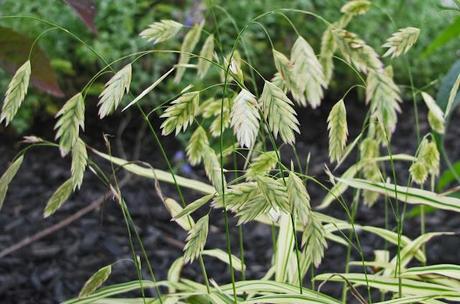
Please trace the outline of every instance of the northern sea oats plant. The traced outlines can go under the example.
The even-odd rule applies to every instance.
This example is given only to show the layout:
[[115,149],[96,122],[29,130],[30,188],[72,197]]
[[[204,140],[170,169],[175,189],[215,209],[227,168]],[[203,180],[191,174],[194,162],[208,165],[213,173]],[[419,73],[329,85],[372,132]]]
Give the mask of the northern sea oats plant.
[[[153,49],[129,55],[110,63],[99,57],[104,66],[96,78],[109,71],[114,73],[99,97],[99,115],[101,119],[120,109],[124,98],[131,101],[123,110],[136,107],[151,131],[168,167],[168,171],[160,170],[87,147],[82,138],[84,130],[86,86],[66,102],[57,115],[56,142],[31,137],[26,141],[31,145],[19,153],[0,179],[0,207],[4,200],[9,184],[19,170],[29,148],[37,145],[58,148],[63,157],[69,154],[72,160],[70,177],[56,190],[45,207],[44,216],[51,216],[82,185],[85,170],[95,173],[111,190],[122,211],[129,233],[142,249],[138,256],[134,248],[132,258],[139,275],[139,280],[101,287],[111,274],[111,265],[102,268],[89,278],[78,296],[65,303],[340,303],[352,299],[360,303],[441,303],[460,300],[460,266],[451,264],[427,265],[425,244],[434,237],[451,234],[447,232],[424,233],[414,239],[405,236],[403,229],[405,205],[411,204],[460,213],[460,200],[425,188],[425,181],[439,175],[440,157],[433,135],[423,136],[415,155],[391,154],[391,141],[401,109],[400,87],[394,82],[391,61],[382,60],[388,55],[393,60],[408,53],[417,40],[419,30],[412,27],[400,29],[382,43],[387,52],[382,56],[356,34],[347,30],[347,24],[373,7],[368,0],[351,0],[342,7],[340,20],[332,23],[311,12],[289,9],[270,11],[254,18],[240,30],[231,50],[224,50],[219,40],[218,24],[207,29],[205,20],[189,28],[173,20],[163,20],[153,23],[139,35],[155,45]],[[92,158],[98,156],[134,174],[160,182],[173,183],[177,188],[180,202],[163,195],[157,186],[157,192],[176,225],[188,233],[183,255],[171,265],[167,278],[157,278],[136,231],[114,174],[101,172]],[[361,82],[351,88],[336,103],[328,115],[329,157],[334,169],[325,168],[332,186],[325,184],[301,168],[296,159],[289,160],[281,154],[281,144],[295,150],[296,137],[301,131],[296,107],[320,107],[326,89],[333,78],[334,65],[341,62],[348,65]],[[175,71],[174,81],[179,83],[189,71],[196,74],[196,83],[187,85],[174,100],[154,109],[151,113],[160,112],[162,135],[178,134],[187,131],[191,133],[186,150],[191,165],[203,165],[209,183],[188,179],[175,174],[147,114],[142,107],[142,99]],[[236,216],[239,225],[256,221],[275,227],[273,257],[265,276],[257,280],[237,280],[234,272],[245,272],[244,251],[237,257],[231,247],[228,215]],[[288,56],[277,50],[263,24],[265,16],[274,15],[289,21],[290,13],[320,18],[325,27],[320,50],[315,50],[291,22],[297,37]],[[141,56],[154,56],[158,53],[178,53],[178,63],[138,95],[130,91],[131,75],[137,72],[131,65]],[[265,78],[245,55],[243,37],[249,30],[262,30],[272,47],[273,74]],[[28,60],[15,74],[6,93],[1,118],[7,125],[14,117],[26,96],[31,67]],[[358,203],[372,204],[392,202],[397,227],[363,226],[355,222]],[[347,122],[347,104],[354,101],[347,94],[354,89],[363,91],[368,109],[360,134],[355,138],[349,138]],[[330,246],[347,246],[344,273],[315,273]],[[213,209],[224,213],[226,235],[226,250],[208,248],[206,244]],[[227,285],[219,285],[207,276],[203,255],[214,257],[229,265],[231,280]],[[413,88],[415,97],[424,99],[429,112],[429,123],[434,132],[443,133],[446,116],[429,94]],[[384,239],[388,247],[375,249],[375,260],[365,260],[357,231],[373,234]],[[195,261],[199,262],[204,282],[196,282],[181,276],[182,268]],[[331,281],[343,282],[343,299],[335,299],[321,292],[321,287]],[[398,184],[394,162],[407,162],[411,178],[406,186]],[[179,37],[181,31],[186,31],[180,51],[156,48],[156,44]],[[347,220],[338,219],[319,212],[332,204],[344,210]],[[323,201],[312,203],[306,186],[324,189]],[[186,189],[202,193],[202,198],[186,203],[181,192]],[[141,298],[119,298],[124,293],[139,290]],[[139,269],[145,263],[151,277],[143,278]],[[350,261],[352,249],[360,253],[361,261]],[[351,188],[355,194],[350,202],[342,194]],[[233,163],[235,170],[225,168],[233,158],[245,161]],[[199,208],[210,210],[199,219],[195,213]],[[156,297],[147,297],[144,289],[154,289]],[[360,266],[361,272],[349,272],[350,265]],[[371,290],[378,290],[382,296],[377,298]],[[451,97],[456,94],[458,86],[451,91]],[[201,51],[195,50],[203,39]],[[345,172],[338,176],[338,167]],[[354,164],[346,166],[354,157]],[[263,85],[260,92],[257,83]]]

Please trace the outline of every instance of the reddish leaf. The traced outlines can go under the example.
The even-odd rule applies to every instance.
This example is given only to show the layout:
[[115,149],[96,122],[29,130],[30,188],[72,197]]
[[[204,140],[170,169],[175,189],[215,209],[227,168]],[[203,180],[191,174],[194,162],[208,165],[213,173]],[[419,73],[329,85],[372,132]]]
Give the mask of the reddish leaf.
[[[8,28],[0,27],[0,66],[12,74],[27,60],[33,40],[22,34],[16,32]],[[31,77],[31,83],[36,87],[41,90],[58,97],[62,97],[64,95],[60,88],[55,74],[48,58],[42,49],[37,45],[35,45],[31,58],[31,66],[32,70]]]
[[66,3],[73,8],[82,20],[86,25],[93,33],[97,33],[97,30],[95,26],[94,21],[96,14],[96,6],[93,0],[65,0]]

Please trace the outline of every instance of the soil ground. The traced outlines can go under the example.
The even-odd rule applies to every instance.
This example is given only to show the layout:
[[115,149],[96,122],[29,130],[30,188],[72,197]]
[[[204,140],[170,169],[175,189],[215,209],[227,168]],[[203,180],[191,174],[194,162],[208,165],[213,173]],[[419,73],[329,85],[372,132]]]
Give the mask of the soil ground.
[[[119,206],[110,197],[100,207],[60,230],[15,252],[0,259],[0,303],[56,303],[77,295],[85,280],[100,267],[116,262],[110,282],[119,283],[136,279],[136,273],[132,261],[127,232]],[[76,212],[108,191],[93,174],[88,172],[81,190],[77,193],[54,215],[47,219],[42,218],[44,205],[52,193],[69,175],[69,160],[60,158],[58,151],[47,148],[37,148],[28,153],[21,170],[11,184],[4,206],[0,213],[0,251],[39,231],[45,229]],[[181,253],[186,234],[173,222],[155,192],[152,181],[133,176],[122,190],[134,221],[140,234],[158,278],[164,279],[171,264]],[[333,103],[329,102],[316,110],[306,109],[300,110],[301,135],[297,137],[296,147],[303,164],[311,154],[309,173],[327,183],[323,164],[327,163],[328,147],[327,138],[326,117]],[[246,275],[249,279],[261,278],[267,270],[272,254],[271,227],[262,224],[252,223],[243,226],[245,257],[248,267]],[[403,107],[392,146],[392,153],[414,153],[416,146],[415,120],[411,103],[407,102]],[[457,236],[434,239],[428,246],[428,263],[460,263],[460,242]],[[118,117],[103,122],[89,121],[84,137],[88,143],[100,149],[105,149],[101,133],[115,134],[121,121]],[[180,175],[206,180],[201,169],[187,167],[181,160],[183,147],[170,136],[161,140]],[[437,211],[427,215],[427,231],[447,231],[460,232],[460,217],[452,212]],[[340,272],[344,270],[346,247],[330,243],[319,272]],[[225,248],[225,239],[222,212],[213,210],[207,248]],[[361,205],[357,213],[357,223],[384,226],[384,206],[381,201],[371,208]],[[157,168],[166,169],[165,163],[150,136],[146,133],[142,141],[139,159],[148,162]],[[0,134],[0,168],[2,172],[21,146],[14,135]],[[455,123],[460,116],[457,112],[449,129],[446,144],[451,159],[456,160],[460,158],[460,125]],[[348,102],[347,107],[351,139],[360,131],[365,109],[364,105]],[[209,276],[219,283],[230,282],[227,266],[212,258],[204,258]],[[366,259],[373,259],[373,249],[384,249],[385,243],[376,236],[360,232],[359,237]],[[140,125],[137,118],[133,118],[122,136],[125,153],[130,157]],[[32,129],[36,135],[52,138],[52,121],[40,122]],[[420,232],[418,218],[410,218],[406,221],[405,233],[412,238]],[[202,279],[196,263],[184,269],[183,276],[196,280]],[[309,190],[314,205],[318,204],[324,195],[324,191],[311,184]],[[238,239],[235,219],[231,218],[233,254],[238,255]],[[325,212],[339,218],[344,218],[344,212],[338,204],[332,204]],[[340,295],[340,285],[328,283],[321,289],[334,295]],[[397,165],[397,172],[400,183],[404,183],[407,177],[407,166]],[[162,190],[166,196],[177,198],[175,189],[170,185],[162,184]],[[421,109],[420,120],[422,135],[428,131],[425,112]],[[185,198],[188,203],[198,197],[197,193],[185,190]],[[121,155],[121,148],[112,137],[113,154]],[[104,169],[110,169],[102,159],[94,158]],[[283,148],[286,162],[290,156],[289,148]],[[359,259],[358,252],[353,252],[353,259]],[[124,173],[120,172],[118,177],[123,178]],[[148,276],[145,266],[143,275]]]

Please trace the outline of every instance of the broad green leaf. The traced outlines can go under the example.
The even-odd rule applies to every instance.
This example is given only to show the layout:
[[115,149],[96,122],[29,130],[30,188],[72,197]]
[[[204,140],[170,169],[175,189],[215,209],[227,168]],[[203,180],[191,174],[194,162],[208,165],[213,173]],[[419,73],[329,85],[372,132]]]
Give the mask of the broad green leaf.
[[72,193],[73,189],[73,182],[72,178],[71,178],[66,181],[56,190],[48,201],[44,211],[44,217],[46,218],[55,213],[57,209],[61,207],[63,203],[65,203]]
[[0,180],[0,209],[2,208],[8,189],[10,183],[17,173],[22,164],[24,157],[22,154],[21,156],[16,159],[7,169],[1,177]]
[[436,36],[423,52],[421,56],[422,59],[427,57],[429,56],[438,49],[446,44],[450,41],[459,37],[460,33],[460,17],[457,17],[454,21]]
[[[0,65],[7,71],[12,74],[27,60],[33,41],[33,40],[28,37],[9,28],[4,27],[0,27]],[[62,97],[64,95],[58,84],[56,75],[51,66],[49,59],[43,50],[36,44],[32,52],[31,61],[32,70],[31,73],[31,82],[33,86],[47,93],[57,97]]]
[[86,281],[79,294],[79,298],[83,298],[94,293],[108,278],[110,276],[112,267],[109,265],[100,269],[95,273]]

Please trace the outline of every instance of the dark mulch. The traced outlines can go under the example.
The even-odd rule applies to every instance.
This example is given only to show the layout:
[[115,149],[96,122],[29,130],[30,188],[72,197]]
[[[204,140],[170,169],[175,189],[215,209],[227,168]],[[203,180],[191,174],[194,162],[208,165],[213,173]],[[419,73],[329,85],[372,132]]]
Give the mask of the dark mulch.
[[[116,262],[110,282],[123,282],[137,278],[132,261],[126,227],[119,206],[111,199],[107,199],[101,207],[57,232],[5,257],[0,259],[0,303],[55,303],[76,295],[87,278],[101,266]],[[76,194],[54,215],[46,220],[42,218],[44,205],[51,194],[69,175],[69,160],[60,158],[57,150],[38,148],[28,153],[20,172],[12,183],[4,206],[0,214],[0,251],[22,239],[50,226],[79,210],[108,191],[91,173],[87,174],[82,190]],[[186,235],[170,218],[155,192],[152,181],[133,177],[123,189],[123,193],[158,278],[166,278],[168,267],[180,255]],[[310,172],[326,182],[323,163],[327,162],[327,142],[326,117],[333,103],[329,102],[317,110],[305,109],[300,114],[302,136],[298,136],[297,149],[303,163],[311,153]],[[263,224],[252,223],[244,226],[244,243],[248,278],[259,278],[266,272],[272,255],[271,228]],[[405,104],[393,143],[393,153],[414,153],[416,140],[414,117],[410,104]],[[458,237],[446,237],[431,241],[429,248],[429,263],[460,263],[459,241]],[[427,231],[460,231],[460,217],[453,213],[438,211],[427,216]],[[181,146],[171,138],[161,138],[179,174],[204,179],[201,169],[190,169],[181,162]],[[330,243],[324,261],[320,267],[321,272],[339,272],[344,270],[346,247]],[[87,142],[103,150],[102,132],[115,134],[119,122],[116,118],[105,122],[102,126],[90,121],[85,134]],[[211,214],[211,227],[207,248],[225,248],[225,237],[222,213],[214,210]],[[166,169],[164,161],[150,136],[145,135],[139,159],[149,162],[156,167]],[[384,226],[383,204],[379,203],[371,209],[360,205],[356,222]],[[0,169],[4,171],[8,162],[20,148],[14,136],[2,134],[0,138]],[[226,266],[212,258],[204,258],[209,276],[220,283],[229,282],[229,273]],[[351,136],[355,136],[361,127],[365,109],[361,104],[348,105]],[[452,159],[460,158],[460,128],[454,122],[447,139],[447,148]],[[373,250],[384,248],[383,240],[369,234],[359,233],[360,239],[366,258],[371,259]],[[130,156],[140,124],[137,118],[132,120],[123,136],[125,152]],[[409,219],[406,223],[405,232],[410,236],[415,236],[420,232],[418,219]],[[40,126],[33,129],[37,134],[51,138],[52,122],[40,122]],[[185,267],[183,275],[196,280],[201,280],[201,274],[196,264]],[[310,184],[309,190],[314,204],[318,204],[325,193],[318,187]],[[238,241],[235,220],[231,219],[233,252],[238,255]],[[338,204],[333,204],[326,212],[344,219],[343,211]],[[162,190],[166,195],[178,199],[174,187],[163,183]],[[397,166],[398,177],[403,184],[407,176],[407,166]],[[340,294],[339,285],[327,284],[322,289],[336,295]],[[421,130],[428,131],[425,113],[421,111]],[[199,196],[186,190],[185,196],[188,203]],[[287,159],[291,153],[287,147],[282,147]],[[104,169],[110,169],[104,161],[97,159]],[[119,147],[114,143],[114,154],[120,155]],[[143,270],[145,277],[149,277],[145,264]],[[353,258],[358,259],[358,254],[354,251]],[[153,295],[153,291],[148,290],[147,295]],[[120,179],[125,173],[119,172]],[[457,113],[453,119],[460,117]]]

